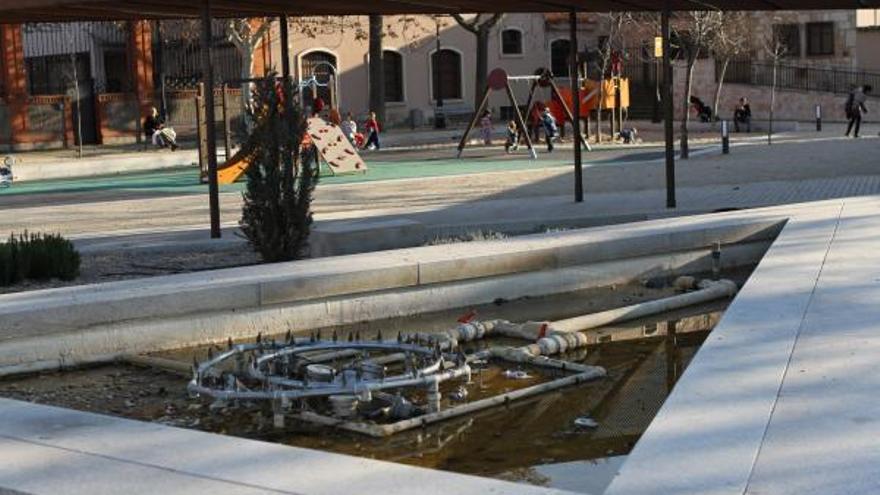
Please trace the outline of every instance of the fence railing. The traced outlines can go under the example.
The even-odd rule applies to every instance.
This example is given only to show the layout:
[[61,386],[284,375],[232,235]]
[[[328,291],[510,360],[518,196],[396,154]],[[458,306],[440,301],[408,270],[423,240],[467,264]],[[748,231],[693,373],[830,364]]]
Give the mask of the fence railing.
[[[839,69],[828,69],[780,64],[777,67],[777,77],[776,82],[777,88],[794,90],[826,92],[841,94],[848,94],[855,86],[868,85],[880,88],[880,73]],[[730,61],[725,76],[725,83],[772,86],[774,67],[772,63],[754,63],[750,61]],[[716,61],[715,70],[715,81],[720,78],[722,66],[721,62]]]

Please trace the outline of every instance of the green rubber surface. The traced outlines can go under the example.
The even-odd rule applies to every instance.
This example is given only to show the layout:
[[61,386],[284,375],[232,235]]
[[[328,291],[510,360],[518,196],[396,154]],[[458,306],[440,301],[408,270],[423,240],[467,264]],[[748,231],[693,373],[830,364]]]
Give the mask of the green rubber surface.
[[[386,180],[439,177],[491,172],[524,170],[571,166],[571,153],[560,149],[552,155],[541,153],[538,160],[531,160],[522,150],[517,154],[507,156],[501,151],[494,153],[465,155],[462,160],[449,157],[454,151],[444,150],[434,153],[447,155],[441,158],[397,159],[392,155],[373,158],[368,154],[363,155],[369,168],[368,173],[333,176],[329,174],[326,165],[322,166],[322,175],[319,184],[344,184]],[[90,191],[121,190],[140,191],[165,195],[174,194],[197,194],[206,192],[207,185],[199,183],[199,172],[196,168],[186,167],[154,171],[94,177],[17,182],[12,187],[0,189],[0,196],[65,193],[86,193]],[[600,166],[656,160],[663,156],[662,151],[641,151],[612,156],[596,156],[591,160],[588,154],[583,162],[585,167]],[[244,181],[231,185],[220,186],[221,192],[243,191]]]

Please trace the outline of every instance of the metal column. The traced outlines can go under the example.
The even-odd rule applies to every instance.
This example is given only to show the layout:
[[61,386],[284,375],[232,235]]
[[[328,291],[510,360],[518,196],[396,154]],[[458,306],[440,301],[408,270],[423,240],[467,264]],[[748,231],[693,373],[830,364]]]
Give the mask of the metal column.
[[675,171],[674,140],[673,123],[674,114],[672,85],[673,81],[672,67],[670,57],[671,52],[670,33],[670,13],[668,6],[661,13],[661,25],[663,44],[662,64],[663,68],[663,90],[662,88],[665,137],[666,179],[667,197],[667,208],[676,208]]
[[577,13],[576,9],[572,9],[569,14],[570,20],[570,75],[572,94],[572,106],[573,116],[572,120],[574,139],[574,150],[575,202],[583,202],[583,180],[581,138],[580,113],[580,85],[577,58],[578,60],[577,23]]
[[280,35],[282,67],[282,76],[288,80],[291,75],[289,44],[288,15],[285,14],[280,16],[279,23],[280,21]]
[[212,238],[221,238],[219,210],[219,193],[217,171],[217,160],[214,97],[214,76],[212,64],[212,27],[211,0],[203,0],[201,20],[202,21],[201,46],[203,83],[205,89],[204,96],[207,149],[207,168],[209,188],[210,228]]

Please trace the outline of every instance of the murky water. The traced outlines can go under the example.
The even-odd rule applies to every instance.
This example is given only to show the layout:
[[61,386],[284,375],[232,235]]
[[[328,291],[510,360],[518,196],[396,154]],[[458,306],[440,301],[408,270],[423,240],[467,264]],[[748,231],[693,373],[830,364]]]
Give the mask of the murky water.
[[[608,369],[608,377],[585,384],[563,389],[451,421],[379,439],[288,420],[284,429],[273,428],[270,406],[209,408],[209,402],[191,399],[185,391],[187,377],[160,370],[118,365],[37,375],[0,382],[0,395],[9,397],[226,434],[465,473],[485,475],[547,485],[549,477],[535,466],[545,466],[544,471],[555,472],[553,466],[579,461],[603,459],[628,453],[655,415],[671,389],[721,315],[728,301],[720,301],[625,324],[589,331],[591,345],[563,358]],[[649,289],[636,285],[592,290],[558,296],[498,302],[476,308],[480,318],[504,318],[515,322],[531,319],[558,319],[670,295],[671,288]],[[546,381],[560,375],[529,368],[532,380],[512,380],[504,377],[503,371],[514,366],[496,362],[473,380],[470,400]],[[365,337],[380,329],[386,332],[407,329],[433,330],[451,328],[460,310],[336,329],[341,332],[360,331]],[[195,353],[201,360],[207,353],[206,347],[159,353],[163,356],[190,362]],[[586,415],[599,423],[595,429],[575,427],[574,419]],[[478,345],[498,343],[496,339]]]

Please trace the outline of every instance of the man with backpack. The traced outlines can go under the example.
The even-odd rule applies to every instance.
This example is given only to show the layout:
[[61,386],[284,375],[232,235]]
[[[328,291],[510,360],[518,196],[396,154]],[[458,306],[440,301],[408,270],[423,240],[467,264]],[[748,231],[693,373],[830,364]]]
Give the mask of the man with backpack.
[[846,115],[849,121],[845,135],[849,137],[851,131],[854,131],[853,137],[858,139],[862,117],[862,114],[868,112],[866,105],[867,98],[867,94],[872,91],[872,86],[868,85],[864,85],[854,89],[849,95],[846,102],[845,109]]

